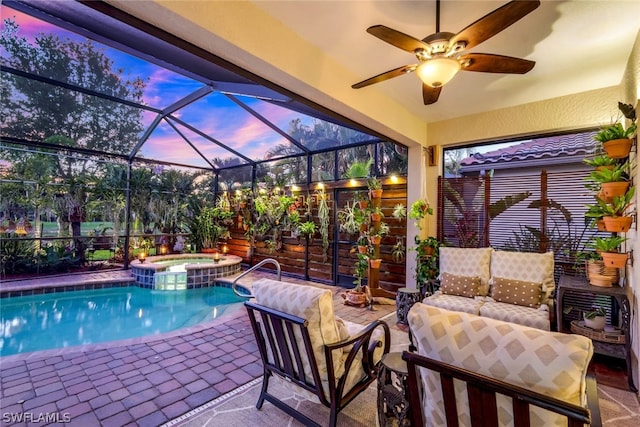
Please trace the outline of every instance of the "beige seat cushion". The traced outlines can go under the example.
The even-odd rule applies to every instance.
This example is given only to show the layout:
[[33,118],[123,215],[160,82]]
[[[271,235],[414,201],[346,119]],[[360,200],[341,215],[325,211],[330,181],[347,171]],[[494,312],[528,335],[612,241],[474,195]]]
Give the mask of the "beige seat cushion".
[[422,300],[424,304],[454,311],[459,311],[477,315],[480,315],[480,308],[483,303],[482,297],[471,298],[454,295],[449,295],[438,292]]
[[439,262],[440,274],[447,273],[459,276],[474,277],[479,277],[481,281],[481,285],[479,291],[480,295],[487,295],[489,289],[490,269],[491,259],[493,248],[467,248],[439,247]]
[[507,303],[498,302],[486,300],[480,308],[480,315],[486,317],[504,321],[511,322],[535,328],[550,331],[550,326],[549,311],[539,308],[533,308]]
[[[325,385],[324,390],[328,397],[326,385],[328,379],[326,361],[324,351],[324,345],[340,341],[340,333],[335,320],[332,294],[329,290],[307,285],[301,285],[269,279],[260,279],[253,283],[253,293],[258,304],[302,318],[308,320],[308,329],[315,359],[317,363],[320,376]],[[342,349],[334,351],[334,373],[336,378],[340,378],[344,372],[344,361]],[[305,374],[310,380],[312,376],[309,359],[305,357],[303,364]],[[295,339],[300,343],[299,348],[304,349],[301,336],[298,332]]]
[[[556,333],[484,317],[441,309],[416,302],[409,312],[408,320],[419,354],[566,401],[584,406],[587,368],[593,354],[593,345],[590,339],[579,335]],[[423,400],[424,415],[430,425],[439,426],[446,425],[439,375],[423,369],[421,379],[425,393]],[[532,425],[545,426],[566,425],[566,419],[543,409],[533,408],[531,412]],[[500,425],[512,425],[511,399],[500,395],[497,400]],[[461,425],[470,425],[469,415],[464,384],[456,380],[458,399],[466,404],[459,405],[459,418]]]

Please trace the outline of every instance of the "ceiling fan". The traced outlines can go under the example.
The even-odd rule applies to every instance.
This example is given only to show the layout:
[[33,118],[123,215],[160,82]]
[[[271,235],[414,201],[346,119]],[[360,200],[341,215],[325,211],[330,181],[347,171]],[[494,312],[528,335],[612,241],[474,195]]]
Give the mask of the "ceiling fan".
[[440,0],[436,0],[436,32],[421,40],[382,25],[368,27],[367,32],[392,45],[414,54],[418,60],[417,64],[401,66],[352,85],[355,90],[415,71],[423,83],[422,88],[424,104],[428,105],[437,102],[443,85],[452,79],[459,70],[481,72],[516,74],[525,74],[534,67],[535,62],[523,59],[500,55],[479,53],[461,53],[474,47],[497,34],[536,9],[540,4],[540,0],[514,0],[493,11],[469,25],[458,33],[440,32]]

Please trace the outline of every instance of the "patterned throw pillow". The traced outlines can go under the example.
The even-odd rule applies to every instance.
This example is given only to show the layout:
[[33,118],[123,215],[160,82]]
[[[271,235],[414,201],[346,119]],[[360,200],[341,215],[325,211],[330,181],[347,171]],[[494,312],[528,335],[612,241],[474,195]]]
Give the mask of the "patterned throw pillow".
[[441,278],[441,285],[440,290],[445,294],[461,296],[472,298],[478,295],[479,288],[481,284],[481,281],[479,277],[475,277],[459,276],[447,273],[442,273]]
[[540,307],[542,296],[542,283],[537,283],[497,277],[494,277],[491,290],[493,299],[498,302],[501,302],[536,308]]

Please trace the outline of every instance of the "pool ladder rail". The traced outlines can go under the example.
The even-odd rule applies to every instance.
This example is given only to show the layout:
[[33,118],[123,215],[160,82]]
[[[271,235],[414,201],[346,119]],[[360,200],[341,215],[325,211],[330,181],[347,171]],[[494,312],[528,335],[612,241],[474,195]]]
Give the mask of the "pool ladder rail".
[[254,296],[251,294],[245,294],[240,292],[237,288],[239,279],[256,270],[266,264],[271,264],[275,265],[277,272],[277,280],[280,281],[281,279],[281,267],[277,260],[270,258],[268,258],[261,261],[247,270],[237,276],[232,282],[232,289],[234,293],[238,296],[245,298],[251,298]]

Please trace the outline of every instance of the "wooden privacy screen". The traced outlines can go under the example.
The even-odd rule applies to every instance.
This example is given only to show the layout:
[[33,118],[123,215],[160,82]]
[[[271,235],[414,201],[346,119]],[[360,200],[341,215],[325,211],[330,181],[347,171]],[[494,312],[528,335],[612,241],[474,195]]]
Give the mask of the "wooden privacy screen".
[[438,238],[446,244],[459,247],[484,247],[491,246],[497,249],[531,252],[554,251],[557,269],[562,269],[561,273],[569,273],[574,266],[576,253],[585,250],[585,243],[599,233],[585,221],[586,204],[593,203],[593,197],[584,188],[585,171],[558,172],[548,173],[544,170],[527,175],[508,174],[490,177],[440,178],[438,190]]
[[[242,257],[245,263],[253,265],[266,258],[274,258],[280,263],[283,272],[310,280],[352,287],[355,255],[350,252],[358,236],[339,232],[336,210],[342,208],[348,201],[351,205],[354,191],[366,191],[366,187],[355,188],[344,182],[339,182],[334,185],[327,185],[326,192],[330,213],[329,236],[329,244],[325,260],[321,235],[317,232],[307,245],[306,239],[292,236],[290,232],[284,231],[282,235],[282,246],[278,249],[271,249],[263,242],[256,242],[255,247],[251,248],[244,229],[236,222],[231,229],[231,237],[227,242],[229,253]],[[400,203],[407,205],[406,182],[397,184],[385,185],[382,200],[382,209],[385,216],[384,220],[390,226],[390,233],[383,239],[380,250],[383,261],[380,271],[380,287],[392,291],[405,286],[406,276],[405,260],[394,260],[391,254],[393,246],[397,243],[397,238],[406,236],[406,219],[398,220],[392,216],[394,207]],[[309,191],[311,219],[318,225],[318,205],[317,196],[314,191]],[[306,191],[296,193],[307,199]],[[404,240],[405,248],[408,243]]]

